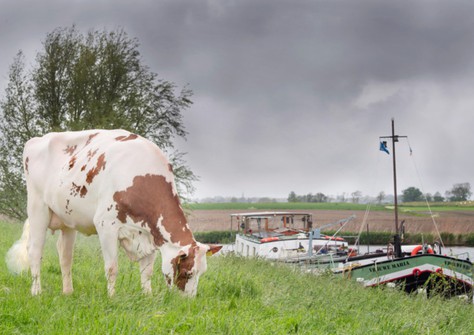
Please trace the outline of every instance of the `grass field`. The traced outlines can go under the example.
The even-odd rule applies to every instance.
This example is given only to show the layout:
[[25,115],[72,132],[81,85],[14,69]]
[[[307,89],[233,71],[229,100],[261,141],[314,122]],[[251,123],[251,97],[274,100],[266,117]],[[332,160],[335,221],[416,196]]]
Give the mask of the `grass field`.
[[[186,204],[186,207],[192,210],[273,210],[337,210],[366,211],[368,204],[344,203],[307,203],[299,202],[295,203],[287,202],[259,203],[236,203],[194,203]],[[452,211],[474,211],[474,202],[470,202],[428,203],[433,212]],[[428,212],[428,206],[423,202],[415,202],[411,203],[402,203],[398,206],[401,211],[424,212]],[[386,204],[382,205],[373,204],[369,207],[371,211],[392,211],[394,206]]]
[[409,296],[398,291],[387,289],[364,289],[354,282],[327,276],[316,277],[294,269],[258,260],[243,259],[230,256],[209,258],[209,270],[201,279],[197,298],[185,298],[175,291],[166,288],[161,273],[157,272],[153,281],[154,291],[153,296],[144,296],[140,290],[138,265],[129,262],[122,253],[115,297],[109,298],[106,292],[106,284],[99,245],[96,237],[78,236],[73,273],[75,292],[70,296],[61,295],[61,278],[58,260],[54,245],[57,236],[49,236],[43,259],[42,276],[43,292],[41,296],[31,297],[29,292],[31,282],[28,275],[14,276],[8,273],[3,260],[8,249],[21,233],[21,225],[0,222],[0,258],[0,334],[273,334],[471,334],[474,328],[473,305],[457,300],[427,299],[422,296]]
[[[267,203],[192,203],[186,205],[186,207],[192,210],[319,210],[366,210],[366,205],[361,204],[343,203],[302,203],[304,202],[296,203],[279,202]],[[378,206],[373,206],[374,210],[385,210],[385,206],[377,205]]]

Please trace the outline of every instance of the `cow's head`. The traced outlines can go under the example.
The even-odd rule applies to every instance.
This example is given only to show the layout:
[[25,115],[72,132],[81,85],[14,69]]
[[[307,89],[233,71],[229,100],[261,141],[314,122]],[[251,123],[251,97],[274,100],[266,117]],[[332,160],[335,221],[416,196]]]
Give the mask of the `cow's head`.
[[222,247],[218,246],[210,246],[197,242],[181,248],[176,252],[175,250],[171,256],[169,253],[170,249],[161,251],[163,257],[162,270],[169,287],[175,286],[189,296],[195,296],[197,292],[197,288],[200,276],[207,270],[207,262],[206,255],[214,253]]

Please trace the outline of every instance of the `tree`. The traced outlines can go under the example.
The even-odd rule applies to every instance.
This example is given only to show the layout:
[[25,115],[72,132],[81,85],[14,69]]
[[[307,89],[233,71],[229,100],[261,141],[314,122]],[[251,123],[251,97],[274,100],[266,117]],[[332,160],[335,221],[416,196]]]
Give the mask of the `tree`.
[[291,191],[288,197],[288,202],[297,202],[297,197],[294,191]]
[[356,192],[352,192],[351,195],[352,199],[352,203],[359,203],[360,199],[361,195],[362,197],[362,192],[360,191],[354,191]]
[[337,196],[337,201],[343,203],[347,202],[346,201],[346,196],[345,198],[346,193],[344,191],[342,194]]
[[320,203],[326,202],[328,201],[328,197],[324,194],[320,192],[318,192],[314,197],[315,202]]
[[445,200],[445,198],[441,196],[442,195],[438,192],[436,192],[433,197],[433,201],[436,202],[444,202]]
[[193,190],[192,184],[197,178],[186,165],[182,153],[174,151],[173,140],[177,137],[186,137],[182,116],[182,111],[190,107],[192,92],[186,87],[176,94],[176,84],[161,79],[142,63],[138,49],[139,45],[137,39],[130,39],[123,30],[108,31],[91,31],[84,36],[74,27],[60,28],[47,35],[43,45],[43,50],[37,54],[35,67],[28,71],[25,67],[24,56],[20,51],[15,58],[9,72],[9,82],[5,92],[5,97],[0,103],[0,212],[15,218],[25,218],[25,188],[22,176],[21,155],[24,144],[29,138],[53,131],[78,130],[93,128],[111,129],[116,128],[126,129],[150,139],[168,154],[174,169],[178,189],[181,195]]
[[386,196],[384,191],[383,191],[379,192],[379,193],[376,198],[377,199],[377,203],[380,204],[382,203]]
[[471,189],[470,183],[466,182],[467,183],[462,183],[454,184],[451,190],[446,192],[448,200],[450,201],[465,201],[469,199],[472,194]]
[[423,194],[418,188],[414,187],[410,187],[402,191],[402,198],[403,202],[410,202],[419,201],[423,200]]

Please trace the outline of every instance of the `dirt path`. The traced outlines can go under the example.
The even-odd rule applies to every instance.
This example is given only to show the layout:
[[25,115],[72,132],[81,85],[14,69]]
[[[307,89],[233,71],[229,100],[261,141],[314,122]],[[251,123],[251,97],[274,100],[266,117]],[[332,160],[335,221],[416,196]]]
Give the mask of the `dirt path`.
[[[203,231],[221,231],[230,229],[230,213],[249,212],[247,211],[221,210],[193,210],[188,217],[190,226],[192,230],[196,232]],[[455,234],[474,233],[474,212],[468,211],[463,212],[454,211],[440,213],[435,215],[434,220],[440,232],[447,232]],[[363,221],[365,213],[364,211],[349,211],[343,210],[339,211],[329,210],[314,210],[310,211],[305,211],[313,214],[314,227],[316,227],[348,217],[353,214],[356,215],[356,219],[347,225],[344,230],[354,232],[359,230]],[[408,233],[436,233],[435,225],[429,215],[423,214],[412,215],[414,214],[399,213],[399,221],[405,220],[405,231]],[[382,211],[372,211],[368,217],[367,222],[371,231],[394,231],[394,220],[392,212]]]

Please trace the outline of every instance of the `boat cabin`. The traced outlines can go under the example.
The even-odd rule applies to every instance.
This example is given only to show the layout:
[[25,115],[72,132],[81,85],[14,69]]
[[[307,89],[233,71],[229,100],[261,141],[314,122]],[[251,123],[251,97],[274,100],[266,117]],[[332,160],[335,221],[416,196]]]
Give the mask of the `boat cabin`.
[[255,212],[251,213],[241,213],[231,214],[231,230],[237,230],[235,249],[236,253],[243,256],[260,257],[272,259],[287,259],[291,257],[297,257],[307,255],[308,251],[325,253],[331,250],[343,249],[347,248],[347,243],[343,238],[321,235],[315,236],[309,233],[313,231],[313,219],[311,213],[303,212]]

